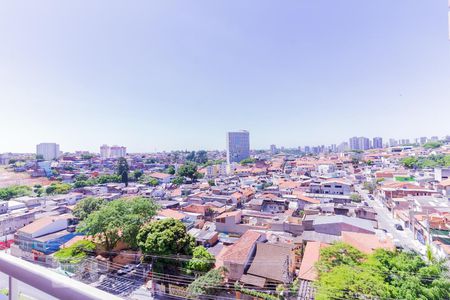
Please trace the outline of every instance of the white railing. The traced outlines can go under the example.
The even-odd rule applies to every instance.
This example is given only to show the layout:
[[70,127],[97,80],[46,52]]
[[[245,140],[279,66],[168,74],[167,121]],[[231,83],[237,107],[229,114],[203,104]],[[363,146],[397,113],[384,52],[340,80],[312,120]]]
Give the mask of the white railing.
[[82,300],[101,299],[116,300],[123,299],[67,277],[45,268],[4,253],[0,253],[0,290],[3,294],[0,293],[0,299],[20,299],[41,300],[66,299]]

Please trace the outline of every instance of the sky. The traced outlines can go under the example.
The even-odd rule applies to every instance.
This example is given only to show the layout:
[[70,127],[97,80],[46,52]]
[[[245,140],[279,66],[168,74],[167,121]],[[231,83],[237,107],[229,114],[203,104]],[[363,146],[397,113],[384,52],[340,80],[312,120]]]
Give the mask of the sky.
[[281,1],[249,0],[202,0],[120,1],[110,0],[48,1],[0,1],[0,152],[34,152],[36,143],[57,141],[63,151],[85,150],[98,151],[101,144],[126,145],[129,152],[150,152],[168,150],[225,149],[226,131],[245,129],[250,131],[251,148],[262,149],[272,144],[289,147],[309,145],[339,143],[353,136],[400,138],[450,134],[450,49],[447,0],[376,0],[291,0]]

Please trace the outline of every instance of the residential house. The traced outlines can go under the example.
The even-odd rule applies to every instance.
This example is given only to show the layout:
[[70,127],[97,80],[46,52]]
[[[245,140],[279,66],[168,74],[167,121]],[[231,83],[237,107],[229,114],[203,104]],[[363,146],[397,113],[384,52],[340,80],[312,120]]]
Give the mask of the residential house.
[[272,287],[279,284],[289,284],[295,270],[296,254],[295,250],[299,247],[292,244],[279,243],[275,244],[269,243],[256,243],[256,251],[248,269],[240,278],[240,282],[253,287],[261,288]]
[[165,183],[170,183],[171,181],[175,176],[170,174],[162,173],[158,172],[154,172],[147,175],[150,177],[158,180],[160,184]]
[[256,245],[258,241],[265,241],[265,236],[261,233],[254,231],[249,230],[234,244],[228,247],[225,252],[221,257],[221,261],[223,262],[223,266],[228,270],[227,279],[230,281],[236,281],[240,280],[242,276],[250,265],[251,259],[254,255],[256,250]]

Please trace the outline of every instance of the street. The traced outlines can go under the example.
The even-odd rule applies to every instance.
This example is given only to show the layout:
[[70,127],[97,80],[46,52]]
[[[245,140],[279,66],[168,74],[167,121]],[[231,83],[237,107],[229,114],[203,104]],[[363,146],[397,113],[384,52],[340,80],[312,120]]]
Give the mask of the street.
[[374,208],[377,214],[378,224],[378,229],[385,229],[392,237],[395,243],[400,245],[406,250],[412,250],[422,254],[423,255],[426,250],[426,246],[421,244],[420,242],[414,239],[412,231],[405,227],[403,231],[400,231],[395,228],[395,224],[401,222],[392,218],[392,214],[381,202],[381,200],[376,197],[372,201],[368,196],[368,190],[363,190],[361,186],[357,186],[356,189],[367,203]]

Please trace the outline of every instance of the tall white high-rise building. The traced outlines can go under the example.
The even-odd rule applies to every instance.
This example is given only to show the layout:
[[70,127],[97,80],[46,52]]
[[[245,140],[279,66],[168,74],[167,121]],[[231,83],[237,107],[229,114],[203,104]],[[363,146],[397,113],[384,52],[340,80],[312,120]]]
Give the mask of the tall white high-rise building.
[[122,146],[121,146],[113,145],[115,146],[111,146],[110,151],[110,157],[113,158],[125,157],[126,155],[126,147]]
[[227,151],[227,160],[228,164],[235,162],[239,162],[245,159],[250,157],[250,152],[249,133],[248,131],[242,130],[243,131],[232,132],[228,132],[226,141]]
[[374,137],[373,140],[373,148],[378,149],[383,148],[383,141],[381,137]]
[[107,145],[105,144],[100,147],[100,154],[101,158],[105,159],[110,157],[110,147]]
[[349,141],[349,145],[348,143],[350,150],[360,150],[359,145],[359,138],[355,136],[355,137],[350,138]]
[[41,143],[36,146],[36,154],[43,157],[44,160],[50,160],[57,159],[60,155],[60,151],[59,144],[53,143]]
[[340,152],[344,152],[349,150],[349,144],[347,142],[343,142],[337,147],[337,151]]
[[277,149],[276,145],[272,144],[271,146],[270,144],[270,150],[271,154],[276,154],[278,153],[278,149]]
[[358,140],[359,150],[365,150],[370,149],[370,142],[369,138],[363,137],[359,137]]
[[398,145],[398,141],[395,139],[391,138],[390,140],[389,138],[389,145],[390,147],[394,147]]
[[126,157],[126,147],[122,146],[116,146],[118,145],[111,146],[111,147],[105,144],[100,147],[100,154],[103,159],[112,158]]

